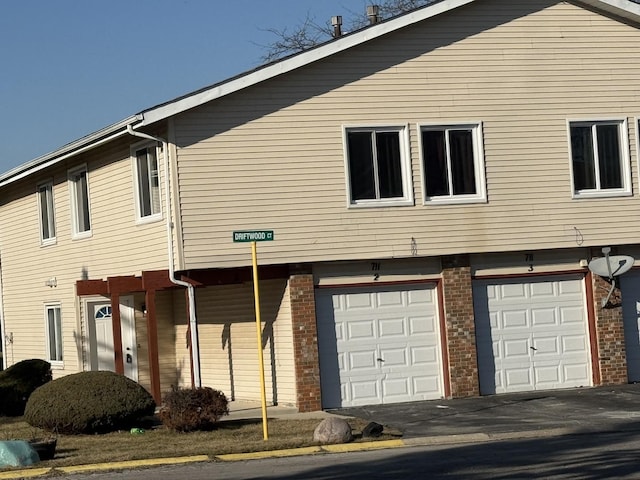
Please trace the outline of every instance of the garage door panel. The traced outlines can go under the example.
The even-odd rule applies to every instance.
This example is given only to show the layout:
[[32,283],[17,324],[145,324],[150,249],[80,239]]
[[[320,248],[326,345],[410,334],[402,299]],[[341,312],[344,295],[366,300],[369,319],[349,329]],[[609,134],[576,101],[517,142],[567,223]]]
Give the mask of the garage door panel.
[[350,341],[365,340],[375,340],[377,336],[375,326],[375,322],[372,320],[365,320],[361,321],[352,321],[347,324],[347,336],[346,340]]
[[438,331],[438,324],[437,320],[435,316],[410,316],[407,320],[409,332],[410,335],[425,334],[433,335],[437,335]]
[[549,328],[551,326],[555,326],[559,325],[558,315],[556,308],[549,308],[545,309],[539,308],[532,311],[532,319],[531,323],[533,328],[539,327],[543,329]]
[[378,365],[376,352],[371,350],[364,351],[348,352],[346,356],[348,362],[344,367],[354,372],[363,371],[368,374],[371,374],[371,371],[377,369]]
[[396,366],[407,367],[409,364],[407,351],[405,347],[385,347],[380,349],[380,358],[384,361],[381,367],[387,368]]
[[562,337],[562,352],[566,354],[573,353],[579,354],[583,354],[587,352],[588,346],[587,337],[583,335],[566,335]]
[[535,384],[540,388],[547,388],[545,389],[558,388],[562,383],[561,366],[557,364],[553,365],[543,366],[537,366],[534,368],[535,378]]
[[376,294],[377,306],[382,309],[388,308],[392,308],[406,305],[406,302],[402,292],[396,291],[388,291]]
[[530,355],[530,348],[528,339],[522,339],[518,338],[516,339],[506,339],[502,341],[503,347],[499,350],[505,354],[501,357],[497,357],[502,359],[511,358],[515,359],[519,357],[528,359]]
[[504,369],[505,382],[506,389],[511,392],[524,391],[529,390],[533,384],[532,379],[531,368],[522,368],[510,368]]
[[[322,398],[323,408],[442,398],[443,379],[439,325],[434,284],[409,286],[355,287],[328,290],[319,290],[317,294],[318,340],[320,355]],[[339,360],[337,368],[333,367],[337,350]],[[336,384],[340,385],[340,398],[337,400]],[[324,392],[331,387],[333,392]]]
[[407,335],[405,324],[405,319],[403,316],[398,318],[389,318],[380,320],[378,323],[380,331],[380,338],[406,337]]
[[430,347],[422,346],[420,347],[413,347],[410,349],[410,353],[413,365],[423,365],[421,366],[432,365],[439,361],[439,352],[437,347]]
[[344,311],[350,311],[367,310],[372,308],[374,304],[374,296],[368,293],[354,293],[343,296],[343,300],[341,303],[341,309]]
[[511,392],[551,388],[566,388],[591,384],[589,343],[583,279],[579,276],[529,279],[474,281],[474,311],[476,315],[480,386],[482,394]]
[[576,328],[580,329],[582,325],[584,318],[585,313],[583,307],[559,307],[560,316],[559,314],[560,322],[563,325],[576,324]]
[[349,397],[352,405],[365,405],[373,403],[377,403],[377,399],[380,397],[380,389],[379,380],[373,376],[368,378],[363,378],[349,382],[348,387],[350,391]]

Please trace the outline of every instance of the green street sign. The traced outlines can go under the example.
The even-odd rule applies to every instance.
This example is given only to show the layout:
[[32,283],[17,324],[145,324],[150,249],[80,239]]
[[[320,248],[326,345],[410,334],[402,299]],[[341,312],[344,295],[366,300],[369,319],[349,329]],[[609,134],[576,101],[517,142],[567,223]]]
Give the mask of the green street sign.
[[269,241],[274,241],[274,230],[254,230],[252,231],[233,231],[233,242],[246,242]]

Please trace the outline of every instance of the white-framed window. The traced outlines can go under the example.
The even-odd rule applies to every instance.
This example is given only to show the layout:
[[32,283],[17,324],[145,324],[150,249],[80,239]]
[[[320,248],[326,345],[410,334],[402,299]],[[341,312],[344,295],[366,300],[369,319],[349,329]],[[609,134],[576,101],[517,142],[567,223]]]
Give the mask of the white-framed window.
[[162,215],[161,210],[161,202],[158,157],[158,146],[149,144],[132,148],[132,156],[134,164],[134,169],[136,201],[136,211],[137,219],[143,221],[150,221],[159,219]]
[[613,119],[609,120],[568,120],[569,147],[571,162],[572,193],[574,198],[608,196],[631,195],[631,178],[627,126],[627,119]]
[[459,124],[419,124],[423,190],[425,203],[463,203],[486,202],[486,187],[481,122],[476,122]]
[[45,304],[45,327],[47,343],[47,357],[49,362],[53,365],[61,365],[63,361],[62,321],[61,316],[61,307],[59,303]]
[[408,126],[404,126],[350,127],[344,128],[344,134],[347,180],[348,204],[352,207],[410,205],[414,204],[411,183],[408,130]]
[[40,227],[41,243],[44,245],[55,243],[56,239],[55,214],[53,191],[53,183],[51,181],[38,185],[37,190],[38,203]]
[[91,222],[88,177],[86,165],[69,171],[68,175],[70,195],[73,233],[74,238],[83,238],[91,235]]

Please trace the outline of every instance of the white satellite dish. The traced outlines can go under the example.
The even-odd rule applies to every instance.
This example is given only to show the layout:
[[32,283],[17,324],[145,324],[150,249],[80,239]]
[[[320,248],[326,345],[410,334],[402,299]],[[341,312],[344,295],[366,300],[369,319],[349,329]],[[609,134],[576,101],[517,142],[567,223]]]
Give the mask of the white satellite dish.
[[633,266],[635,260],[633,257],[625,255],[615,255],[613,256],[609,256],[597,258],[594,259],[589,262],[588,267],[590,271],[602,277],[608,278],[612,278],[616,276],[619,276],[629,271]]
[[603,309],[606,306],[616,286],[616,282],[615,277],[619,276],[627,272],[633,267],[635,259],[633,257],[626,255],[617,255],[609,256],[611,249],[610,247],[604,247],[602,250],[605,256],[603,257],[593,259],[589,262],[588,267],[590,271],[602,277],[607,278],[611,281],[611,288],[607,297],[603,300],[602,305]]

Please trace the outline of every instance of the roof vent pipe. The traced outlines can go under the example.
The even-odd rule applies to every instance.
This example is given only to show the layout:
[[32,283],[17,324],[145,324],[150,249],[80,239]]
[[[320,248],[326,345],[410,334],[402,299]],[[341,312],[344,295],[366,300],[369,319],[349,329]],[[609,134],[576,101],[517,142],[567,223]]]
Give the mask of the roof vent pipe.
[[380,21],[379,14],[379,6],[377,5],[371,5],[367,6],[367,17],[368,15],[370,25],[376,24]]
[[334,29],[333,32],[333,38],[337,38],[342,36],[341,25],[342,27],[342,16],[334,16],[331,18],[331,22]]

